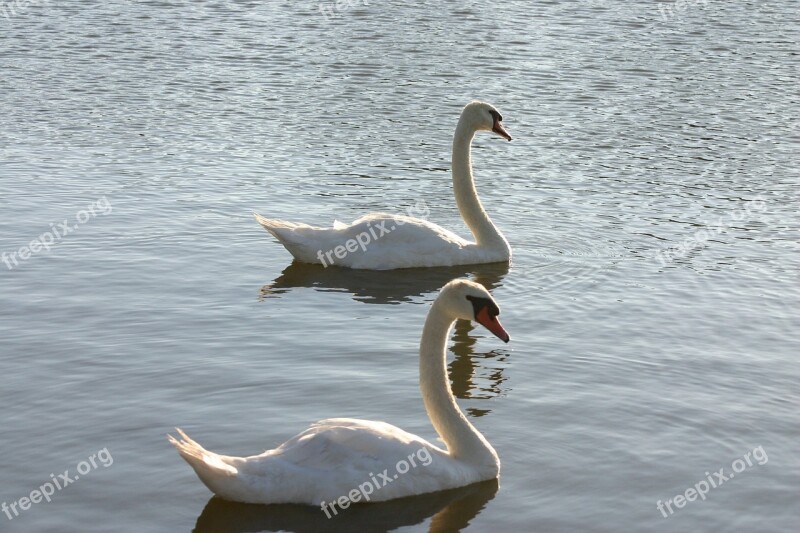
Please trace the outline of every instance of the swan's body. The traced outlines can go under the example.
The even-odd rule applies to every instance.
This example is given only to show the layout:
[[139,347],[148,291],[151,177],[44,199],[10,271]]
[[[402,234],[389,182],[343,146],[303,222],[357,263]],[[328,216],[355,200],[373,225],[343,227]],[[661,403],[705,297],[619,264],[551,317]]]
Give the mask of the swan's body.
[[[321,228],[300,224],[268,220],[256,214],[257,220],[282,242],[294,257],[301,262],[342,266],[355,269],[382,270],[405,268],[450,266],[508,261],[510,253],[508,246],[485,247],[466,240],[446,229],[423,219],[382,213],[373,213],[360,218],[349,225],[335,223],[334,228]],[[346,246],[347,242],[356,243],[350,245],[354,252],[348,252]],[[358,243],[359,239],[365,242],[364,250]],[[336,255],[337,247],[342,257]]]
[[[302,503],[314,505],[334,501],[367,483],[374,485],[368,501],[380,501],[454,488],[498,477],[500,464],[495,450],[460,411],[450,390],[446,368],[445,348],[453,322],[458,318],[477,320],[507,342],[508,336],[496,318],[499,310],[487,291],[479,285],[466,280],[455,280],[444,287],[430,310],[424,327],[420,349],[420,385],[426,409],[434,427],[448,448],[442,449],[419,437],[383,422],[339,418],[322,420],[278,447],[258,455],[243,458],[224,456],[207,451],[179,430],[182,440],[169,439],[207,487],[221,498],[248,503]],[[403,460],[409,467],[406,473],[399,473],[398,465]]]
[[470,154],[472,140],[477,131],[490,130],[510,140],[510,136],[501,124],[502,117],[491,105],[473,101],[464,108],[454,134],[452,157],[452,173],[454,193],[461,215],[473,234],[475,242],[465,240],[449,230],[420,218],[379,213],[369,214],[348,225],[336,222],[331,228],[316,227],[305,224],[268,219],[256,214],[257,221],[283,244],[296,259],[303,262],[375,270],[420,267],[449,266],[510,261],[511,247],[484,210],[475,188]]
[[[375,502],[463,486],[497,476],[498,468],[489,468],[482,475],[451,459],[446,452],[423,439],[384,422],[339,418],[319,421],[277,448],[259,455],[243,458],[223,456],[208,452],[181,432],[182,441],[174,443],[207,487],[217,495],[229,500],[247,503],[300,503],[313,505],[334,501],[374,477],[379,480],[381,487],[370,495],[370,500]],[[409,456],[415,456],[417,467],[394,480],[398,461],[409,461]],[[392,481],[383,486],[385,482],[379,474],[388,469],[387,474]],[[423,465],[419,455],[431,458],[428,466]],[[423,447],[430,455],[418,452]]]

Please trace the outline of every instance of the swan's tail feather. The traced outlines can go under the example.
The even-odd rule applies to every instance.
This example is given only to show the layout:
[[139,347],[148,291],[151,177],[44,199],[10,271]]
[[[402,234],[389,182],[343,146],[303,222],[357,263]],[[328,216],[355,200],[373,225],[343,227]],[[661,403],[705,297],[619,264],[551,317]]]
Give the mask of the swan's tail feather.
[[199,444],[190,438],[180,429],[176,428],[181,438],[180,441],[171,435],[167,435],[169,442],[177,449],[179,453],[195,471],[203,482],[214,492],[217,492],[215,481],[221,478],[227,478],[238,475],[238,469],[225,461],[228,457],[221,456],[212,452],[207,451]]
[[312,233],[325,230],[302,223],[297,223],[280,220],[266,218],[254,212],[255,219],[270,233],[299,261],[310,263],[319,263],[318,253],[319,247],[313,245]]
[[281,230],[294,230],[302,228],[313,228],[310,225],[302,223],[297,223],[286,221],[266,218],[257,213],[254,213],[256,220],[268,231],[280,239],[279,233],[277,234],[274,232],[281,232]]

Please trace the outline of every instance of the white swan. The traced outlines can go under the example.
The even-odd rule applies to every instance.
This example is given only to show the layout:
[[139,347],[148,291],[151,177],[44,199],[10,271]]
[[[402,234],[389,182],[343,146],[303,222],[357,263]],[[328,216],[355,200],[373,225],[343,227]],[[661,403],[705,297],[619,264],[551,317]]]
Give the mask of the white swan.
[[478,284],[464,279],[456,279],[447,284],[432,305],[425,322],[420,345],[420,388],[430,421],[448,448],[442,449],[417,436],[383,422],[341,418],[322,420],[278,447],[258,455],[243,458],[220,455],[207,451],[179,429],[181,440],[167,437],[210,490],[222,498],[247,503],[299,503],[317,505],[339,501],[344,496],[356,501],[353,491],[359,491],[361,500],[380,501],[464,486],[475,482],[497,478],[501,464],[495,450],[461,412],[450,389],[446,367],[445,349],[453,322],[457,319],[476,320],[505,342],[510,339],[498,320],[499,309],[487,290]]
[[286,247],[294,258],[302,262],[335,265],[357,269],[382,270],[417,267],[449,266],[510,261],[511,249],[505,238],[492,222],[479,200],[474,183],[470,153],[472,139],[477,131],[492,131],[510,141],[511,137],[502,125],[502,116],[494,107],[486,103],[474,101],[463,108],[454,136],[452,154],[452,176],[455,199],[462,216],[475,238],[475,242],[471,242],[440,226],[419,218],[382,213],[369,214],[348,225],[336,222],[332,228],[314,227],[306,224],[267,219],[255,213],[256,220]]

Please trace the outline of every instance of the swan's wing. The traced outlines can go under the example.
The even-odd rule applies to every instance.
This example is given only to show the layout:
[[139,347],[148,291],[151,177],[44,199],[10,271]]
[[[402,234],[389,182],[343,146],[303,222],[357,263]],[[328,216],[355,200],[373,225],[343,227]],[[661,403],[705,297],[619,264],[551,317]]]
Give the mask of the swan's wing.
[[280,471],[284,479],[291,476],[291,486],[314,486],[314,503],[318,504],[321,499],[329,501],[347,494],[365,483],[372,483],[374,491],[373,500],[378,501],[450,488],[472,482],[469,471],[460,463],[454,460],[443,450],[423,439],[386,423],[351,419],[327,419],[319,422],[275,449],[260,455],[246,458],[244,464],[239,465],[239,472],[246,478],[272,477]]
[[429,241],[440,245],[442,242],[462,246],[473,244],[451,231],[427,220],[403,215],[396,215],[384,213],[371,213],[358,219],[351,224],[348,229],[350,233],[357,231],[369,231],[371,237],[374,237],[374,242],[387,241],[397,243],[405,241]]
[[257,221],[282,243],[296,259],[303,262],[341,266],[351,268],[381,270],[399,268],[449,266],[466,263],[465,249],[475,245],[448,230],[425,220],[401,215],[374,213],[360,218],[349,225],[336,221],[332,228],[315,227],[305,224],[268,219],[256,214]]
[[259,456],[254,456],[253,459],[266,456],[279,457],[295,465],[310,469],[335,470],[347,465],[351,468],[360,464],[366,467],[376,465],[376,460],[382,462],[406,458],[410,450],[415,450],[421,447],[442,451],[423,439],[394,426],[383,422],[339,418],[319,421],[277,448]]
[[[425,220],[401,215],[374,213],[360,218],[338,232],[330,235],[323,253],[325,260],[331,264],[353,268],[381,270],[385,269],[438,266],[450,266],[464,262],[466,248],[475,247],[473,243],[438,225]],[[338,247],[339,255],[335,255]]]
[[331,260],[325,261],[324,253],[331,249],[331,255],[337,246],[346,244],[351,235],[355,235],[353,224],[345,224],[335,219],[332,228],[317,227],[302,223],[298,223],[274,219],[269,219],[254,212],[255,219],[269,232],[298,260],[302,262],[328,265],[333,264]]

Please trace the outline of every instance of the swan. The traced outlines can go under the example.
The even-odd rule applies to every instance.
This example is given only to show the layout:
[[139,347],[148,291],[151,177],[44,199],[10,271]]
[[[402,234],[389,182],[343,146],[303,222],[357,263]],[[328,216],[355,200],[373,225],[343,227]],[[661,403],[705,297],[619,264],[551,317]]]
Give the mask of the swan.
[[445,350],[451,328],[456,319],[476,320],[504,342],[509,342],[509,336],[497,318],[500,310],[488,291],[477,283],[464,279],[456,279],[445,285],[431,307],[424,324],[419,351],[420,386],[425,407],[433,426],[445,444],[446,450],[386,422],[339,418],[321,420],[274,449],[249,457],[224,456],[206,450],[179,429],[180,441],[169,434],[168,439],[211,491],[227,500],[259,504],[292,503],[319,505],[330,514],[337,503],[342,509],[359,500],[376,502],[465,486],[473,483],[497,478],[501,469],[498,455],[486,439],[468,420],[459,408],[449,386]]
[[475,238],[475,242],[471,242],[440,226],[421,218],[383,213],[372,213],[358,219],[348,225],[335,221],[332,228],[315,227],[307,224],[268,219],[254,212],[256,220],[268,231],[300,262],[321,264],[327,267],[332,264],[355,269],[384,270],[404,268],[447,266],[511,261],[511,248],[500,230],[494,225],[480,202],[474,183],[470,151],[473,138],[477,131],[491,131],[510,141],[511,137],[502,124],[502,115],[489,103],[474,101],[464,106],[454,134],[452,152],[452,175],[454,195],[462,217]]

